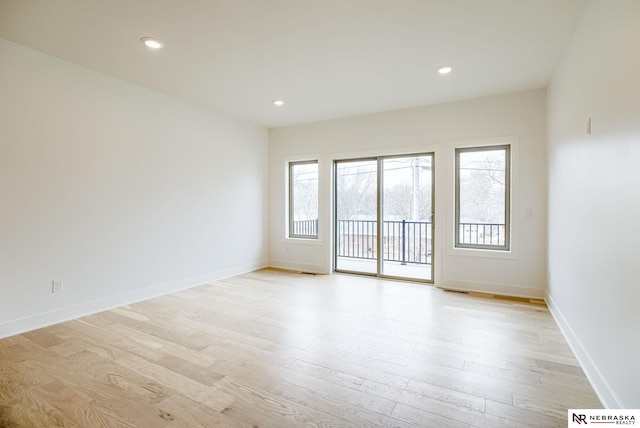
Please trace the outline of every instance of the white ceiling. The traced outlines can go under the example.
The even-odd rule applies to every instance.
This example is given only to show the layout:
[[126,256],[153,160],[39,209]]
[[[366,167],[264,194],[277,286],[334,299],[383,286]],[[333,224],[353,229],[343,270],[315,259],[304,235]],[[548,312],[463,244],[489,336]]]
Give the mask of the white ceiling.
[[[587,0],[0,0],[0,37],[92,69],[221,111],[269,127],[275,127],[546,87],[584,8]],[[138,40],[145,35],[164,40],[166,47],[158,52],[148,50]],[[449,76],[439,76],[436,67],[451,63],[456,69]],[[271,102],[281,98],[287,103],[278,109]]]

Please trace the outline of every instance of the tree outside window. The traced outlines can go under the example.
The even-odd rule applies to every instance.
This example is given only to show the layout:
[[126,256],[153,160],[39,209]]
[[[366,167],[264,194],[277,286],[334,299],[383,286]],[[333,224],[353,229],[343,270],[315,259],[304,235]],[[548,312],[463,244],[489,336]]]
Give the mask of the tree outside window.
[[463,148],[456,149],[456,224],[455,237],[456,247],[504,250],[509,250],[510,233],[509,216],[510,205],[509,201],[510,183],[510,145]]
[[289,237],[296,238],[306,238],[317,239],[318,235],[318,161],[306,161],[304,162],[290,162],[289,167],[289,205],[290,209],[289,218]]

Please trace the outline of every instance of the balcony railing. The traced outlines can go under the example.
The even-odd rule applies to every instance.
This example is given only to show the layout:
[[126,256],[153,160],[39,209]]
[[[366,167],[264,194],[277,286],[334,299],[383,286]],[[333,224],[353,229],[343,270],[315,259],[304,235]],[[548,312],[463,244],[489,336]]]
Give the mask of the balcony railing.
[[[431,264],[431,222],[404,221],[383,221],[383,260],[388,261],[395,261],[403,263],[424,264]],[[366,259],[376,259],[378,250],[377,229],[377,222],[372,220],[337,220],[337,256],[342,257]]]
[[313,220],[293,221],[293,229],[291,235],[299,237],[318,237],[318,219]]
[[[383,221],[383,257],[385,261],[392,261],[417,264],[431,264],[432,227],[430,222],[403,221]],[[378,250],[377,229],[377,220],[337,220],[336,244],[337,256],[342,257],[364,259],[376,259]],[[504,245],[505,235],[505,224],[460,223],[460,235],[461,243],[468,244],[491,245]],[[293,225],[295,236],[317,236],[318,226],[318,220],[296,221]]]
[[472,223],[460,223],[459,239],[461,244],[496,246],[501,246],[505,245],[505,236],[506,238],[505,224]]

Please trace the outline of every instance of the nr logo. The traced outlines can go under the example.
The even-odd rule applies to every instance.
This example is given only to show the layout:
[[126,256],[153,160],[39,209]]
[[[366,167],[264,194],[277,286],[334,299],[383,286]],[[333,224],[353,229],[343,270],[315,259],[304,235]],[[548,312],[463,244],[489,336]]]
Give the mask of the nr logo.
[[586,415],[582,414],[577,414],[573,413],[573,422],[579,424],[587,424]]

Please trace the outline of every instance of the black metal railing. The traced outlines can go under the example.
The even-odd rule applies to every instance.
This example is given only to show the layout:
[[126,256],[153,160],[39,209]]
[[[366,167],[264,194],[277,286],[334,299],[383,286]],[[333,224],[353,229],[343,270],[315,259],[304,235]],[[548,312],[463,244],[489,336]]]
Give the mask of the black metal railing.
[[[426,264],[431,264],[432,226],[430,222],[408,221],[383,221],[383,257],[385,261],[395,261],[403,263]],[[337,256],[341,257],[365,259],[376,259],[378,250],[378,239],[377,220],[337,220],[336,244]],[[498,246],[504,245],[506,235],[505,230],[505,224],[460,223],[460,244],[470,244]],[[318,219],[293,222],[293,231],[295,236],[317,236],[318,226]]]
[[337,220],[337,255],[343,257],[370,259],[377,259],[377,221],[373,220]]
[[505,224],[473,223],[460,223],[459,238],[460,244],[482,245],[493,246],[501,246],[505,245],[505,236],[506,238]]
[[[403,221],[387,221],[383,222],[383,260],[388,261],[397,261],[402,263],[431,264],[431,222]],[[377,222],[370,220],[337,220],[337,256],[342,257],[366,259],[376,259],[378,250],[377,227]]]
[[293,226],[291,233],[292,236],[309,237],[318,237],[318,219],[310,220],[294,221],[292,226]]

